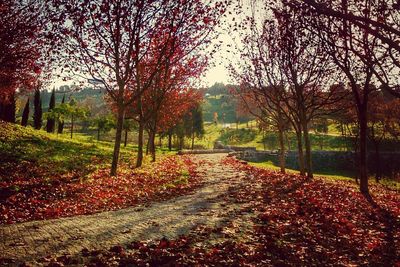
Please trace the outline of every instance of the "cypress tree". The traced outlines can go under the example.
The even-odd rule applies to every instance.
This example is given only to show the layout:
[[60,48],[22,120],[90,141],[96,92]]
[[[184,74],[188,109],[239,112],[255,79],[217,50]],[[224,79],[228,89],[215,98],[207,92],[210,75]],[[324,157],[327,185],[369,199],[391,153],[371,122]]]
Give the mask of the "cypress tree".
[[[55,119],[53,118],[47,118],[47,122],[46,127],[47,132],[54,132],[55,124]],[[48,112],[50,112],[54,109],[55,105],[55,89],[53,88],[49,104],[49,107]]]
[[[63,131],[64,123],[64,121],[60,121],[60,119],[58,119],[58,132],[60,135]],[[65,102],[65,93],[64,95],[61,103],[64,104]]]
[[26,127],[28,123],[29,113],[29,97],[24,108],[22,116],[21,125],[25,127]]
[[34,126],[35,129],[41,129],[42,125],[42,101],[40,95],[40,90],[38,89],[35,90],[34,101],[34,112],[33,116]]

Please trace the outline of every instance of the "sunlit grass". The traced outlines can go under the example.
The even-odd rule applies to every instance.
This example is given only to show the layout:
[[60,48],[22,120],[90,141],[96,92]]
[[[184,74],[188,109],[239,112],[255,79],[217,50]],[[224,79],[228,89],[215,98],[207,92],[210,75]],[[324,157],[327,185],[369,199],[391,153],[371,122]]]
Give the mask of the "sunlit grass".
[[[350,181],[354,182],[356,173],[352,173],[344,171],[336,170],[338,171],[315,172],[314,175],[317,178],[319,178],[329,182],[342,181]],[[272,161],[267,161],[265,162],[249,162],[249,165],[257,167],[274,171],[280,171],[280,167],[275,165]],[[395,181],[385,178],[381,180],[378,184],[383,185],[395,190],[400,190],[400,182]],[[286,168],[287,173],[295,174],[299,174],[299,171],[297,170]],[[369,183],[375,185],[377,184],[374,177],[370,176],[369,179]]]

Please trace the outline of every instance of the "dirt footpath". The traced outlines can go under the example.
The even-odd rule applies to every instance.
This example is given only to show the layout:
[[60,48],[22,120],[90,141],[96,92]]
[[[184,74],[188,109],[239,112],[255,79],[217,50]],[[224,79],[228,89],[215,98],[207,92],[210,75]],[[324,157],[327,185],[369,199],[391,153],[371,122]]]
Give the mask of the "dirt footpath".
[[244,207],[239,204],[225,202],[229,187],[231,190],[241,183],[245,182],[245,174],[237,171],[230,166],[222,164],[221,160],[227,154],[194,155],[196,160],[202,163],[200,170],[204,176],[205,184],[191,194],[175,198],[164,202],[152,203],[147,206],[138,206],[121,210],[106,212],[90,215],[73,217],[0,226],[0,257],[14,259],[19,261],[24,260],[30,261],[51,255],[73,254],[78,253],[84,248],[93,249],[107,248],[119,244],[126,244],[135,240],[158,239],[164,237],[171,239],[187,233],[196,226],[201,225],[215,227],[227,221],[231,222],[237,219],[234,211]]

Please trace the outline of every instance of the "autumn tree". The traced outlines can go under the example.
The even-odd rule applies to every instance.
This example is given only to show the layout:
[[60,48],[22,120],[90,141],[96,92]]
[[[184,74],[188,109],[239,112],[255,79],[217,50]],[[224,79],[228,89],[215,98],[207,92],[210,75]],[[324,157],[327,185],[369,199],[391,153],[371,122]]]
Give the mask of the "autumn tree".
[[359,165],[360,191],[368,196],[369,192],[368,186],[367,159],[367,137],[369,100],[376,88],[373,84],[374,77],[381,81],[378,74],[382,69],[382,64],[391,58],[393,54],[381,49],[386,46],[379,36],[375,33],[380,31],[378,25],[369,22],[374,21],[385,21],[386,13],[386,8],[382,9],[379,4],[374,4],[370,1],[361,2],[357,1],[346,1],[336,0],[326,4],[327,7],[333,9],[340,9],[343,16],[356,16],[362,19],[367,24],[361,27],[358,23],[354,23],[344,18],[322,14],[313,8],[308,9],[307,4],[291,2],[297,10],[303,10],[304,14],[304,25],[314,32],[324,45],[324,49],[329,55],[331,59],[347,80],[353,96],[353,100],[355,111],[357,115],[359,144]]
[[[259,107],[258,118],[263,120],[268,119],[268,114],[278,125],[281,146],[280,151],[284,153],[283,137],[284,119],[290,122],[296,133],[299,165],[300,173],[304,175],[307,171],[307,177],[313,177],[310,139],[309,134],[309,127],[311,120],[329,111],[335,102],[339,100],[342,94],[324,87],[330,77],[331,67],[327,53],[325,53],[319,40],[314,38],[314,33],[303,26],[304,15],[297,10],[293,9],[282,0],[282,4],[271,5],[267,12],[263,9],[257,10],[254,6],[252,16],[245,20],[243,43],[241,51],[241,67],[239,71],[232,67],[234,76],[238,77],[245,95],[241,100],[251,99],[254,105]],[[305,149],[305,157],[304,159],[303,145]],[[283,153],[279,156],[283,159]]]
[[17,95],[33,89],[36,81],[44,65],[42,55],[47,47],[44,41],[44,33],[42,7],[42,2],[30,0],[24,1],[7,0],[0,2],[0,107],[0,118],[3,117],[3,113],[12,113],[13,100]]
[[[113,157],[111,169],[111,175],[116,175],[124,119],[126,108],[134,102],[149,88],[160,69],[160,65],[167,61],[175,51],[177,47],[185,48],[182,58],[208,42],[219,15],[224,9],[223,4],[217,3],[213,6],[200,0],[192,1],[147,1],[143,0],[127,1],[102,1],[96,2],[88,1],[78,2],[70,0],[53,0],[53,13],[57,15],[54,20],[54,27],[61,40],[59,54],[66,69],[97,81],[103,85],[110,99],[115,103],[117,116],[116,132]],[[156,43],[159,52],[156,57],[149,60],[150,47]],[[153,42],[161,37],[165,40],[163,42]]]

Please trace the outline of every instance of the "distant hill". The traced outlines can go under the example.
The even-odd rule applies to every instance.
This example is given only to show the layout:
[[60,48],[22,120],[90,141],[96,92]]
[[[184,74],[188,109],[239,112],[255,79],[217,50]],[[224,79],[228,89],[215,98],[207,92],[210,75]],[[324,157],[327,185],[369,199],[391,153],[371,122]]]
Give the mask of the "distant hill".
[[205,97],[203,105],[203,115],[204,121],[210,122],[214,121],[214,113],[218,113],[218,123],[227,123],[246,122],[252,119],[250,117],[238,116],[237,111],[237,101],[233,95],[230,92],[229,87],[232,85],[225,85],[221,83],[217,83],[205,90]]

